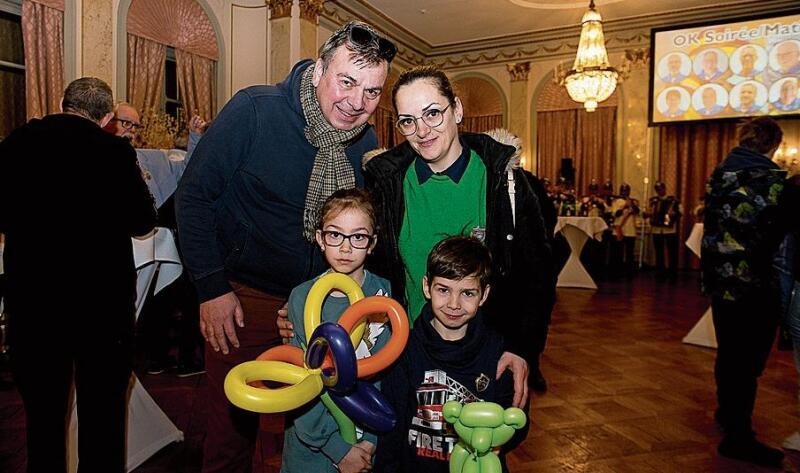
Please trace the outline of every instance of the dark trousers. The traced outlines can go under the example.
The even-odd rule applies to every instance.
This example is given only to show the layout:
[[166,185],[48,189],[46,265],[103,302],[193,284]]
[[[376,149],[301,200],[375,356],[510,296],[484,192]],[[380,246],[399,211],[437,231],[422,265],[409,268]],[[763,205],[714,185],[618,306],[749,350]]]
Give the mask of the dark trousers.
[[[87,337],[92,329],[86,330],[82,340],[71,331],[58,329],[52,326],[41,326],[35,331],[14,332],[11,350],[11,365],[15,381],[25,407],[26,419],[28,473],[61,473],[67,471],[67,421],[71,388],[74,377],[78,415],[78,473],[125,473],[125,442],[128,387],[132,371],[133,348],[130,339],[124,343],[117,339],[105,339],[95,326],[93,336]],[[67,311],[59,316],[71,317]]]
[[751,418],[756,397],[757,381],[763,371],[772,346],[779,320],[776,294],[764,292],[752,294],[741,300],[727,301],[719,297],[712,298],[713,319],[718,345],[715,369],[715,377],[717,385],[718,412],[717,419],[728,436],[752,436]]
[[666,269],[665,265],[664,250],[666,249],[669,264],[668,268],[669,274],[676,274],[677,270],[678,250],[678,238],[677,233],[661,234],[654,234],[652,235],[656,257],[656,270],[663,273]]
[[634,249],[636,241],[636,237],[623,237],[622,241],[614,238],[611,244],[611,259],[614,272],[617,276],[623,274],[632,275],[635,271]]
[[[236,348],[229,344],[229,354],[225,355],[220,351],[216,352],[206,342],[206,375],[208,383],[208,392],[206,397],[208,405],[207,432],[204,447],[202,473],[248,473],[252,471],[252,461],[259,428],[259,414],[240,409],[232,405],[225,395],[223,386],[225,377],[232,368],[243,362],[253,360],[264,351],[281,343],[276,324],[277,312],[286,302],[285,298],[274,296],[240,284],[232,283],[236,295],[239,299],[244,315],[244,327],[236,327],[236,331],[241,347]],[[262,442],[269,449],[273,448],[277,451],[280,439],[274,438],[262,438]]]

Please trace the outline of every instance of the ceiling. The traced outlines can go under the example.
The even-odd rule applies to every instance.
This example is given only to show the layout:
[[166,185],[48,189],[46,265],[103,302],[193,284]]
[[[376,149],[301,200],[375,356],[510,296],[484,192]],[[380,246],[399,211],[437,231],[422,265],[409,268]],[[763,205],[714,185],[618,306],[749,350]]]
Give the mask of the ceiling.
[[[589,1],[564,0],[360,0],[358,1],[390,21],[427,46],[432,48],[497,39],[536,32],[570,28],[569,33],[578,32],[582,16],[588,8]],[[618,21],[640,18],[644,20],[653,19],[664,13],[691,9],[720,10],[753,5],[753,0],[595,0],[596,7],[609,27]],[[779,0],[762,0],[757,3],[761,6],[785,4]]]

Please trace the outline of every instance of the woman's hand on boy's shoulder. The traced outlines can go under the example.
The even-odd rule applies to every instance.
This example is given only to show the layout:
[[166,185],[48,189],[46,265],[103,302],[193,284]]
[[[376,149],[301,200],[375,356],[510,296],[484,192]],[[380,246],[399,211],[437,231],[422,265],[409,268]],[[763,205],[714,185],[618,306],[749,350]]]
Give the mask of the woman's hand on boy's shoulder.
[[528,398],[528,383],[529,367],[527,361],[517,355],[510,352],[503,352],[498,362],[496,375],[496,379],[500,379],[504,371],[507,369],[511,371],[513,375],[514,385],[514,390],[513,407],[523,408],[527,404]]

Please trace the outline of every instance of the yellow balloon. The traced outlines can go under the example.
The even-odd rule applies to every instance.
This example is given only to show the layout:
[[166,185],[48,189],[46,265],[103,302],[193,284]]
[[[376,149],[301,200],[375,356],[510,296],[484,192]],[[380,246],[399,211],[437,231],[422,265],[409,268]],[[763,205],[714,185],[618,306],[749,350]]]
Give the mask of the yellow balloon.
[[[321,324],[321,313],[324,300],[331,291],[335,289],[345,293],[348,298],[351,305],[364,298],[364,295],[358,283],[348,276],[340,273],[330,272],[319,278],[312,286],[307,297],[304,309],[304,318],[306,342],[310,344],[313,331]],[[366,321],[362,321],[354,329],[351,333],[350,337],[354,347],[357,347],[361,340],[366,327]]]
[[[275,413],[288,411],[300,407],[318,396],[324,386],[318,369],[309,369],[278,361],[248,361],[234,367],[227,375],[224,382],[224,391],[229,400],[236,406],[253,412],[264,413]],[[289,385],[275,389],[268,389],[252,387],[247,383],[257,381],[275,381]]]

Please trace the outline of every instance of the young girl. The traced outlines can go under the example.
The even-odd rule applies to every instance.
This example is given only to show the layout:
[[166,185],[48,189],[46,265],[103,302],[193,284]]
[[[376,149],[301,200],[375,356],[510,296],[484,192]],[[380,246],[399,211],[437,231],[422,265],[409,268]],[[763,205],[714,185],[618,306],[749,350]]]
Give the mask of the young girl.
[[[388,281],[365,270],[364,265],[367,255],[371,253],[376,244],[374,208],[366,191],[359,189],[348,189],[335,192],[324,204],[321,211],[321,223],[316,232],[316,240],[333,272],[345,274],[360,284],[365,295],[389,295],[390,286]],[[336,422],[320,400],[304,406],[290,414],[289,425],[285,433],[281,473],[303,472],[357,472],[371,470],[372,458],[375,442],[375,435],[365,431],[362,440],[355,445],[349,445],[340,436]],[[304,334],[304,306],[308,293],[318,277],[298,286],[291,293],[288,304],[289,320],[293,323],[294,334],[290,340],[291,345],[308,346]],[[389,331],[383,322],[371,322],[356,352],[359,359],[369,355],[369,350],[383,345],[388,338]],[[322,322],[336,322],[350,304],[346,296],[335,290],[325,299],[322,310]]]

